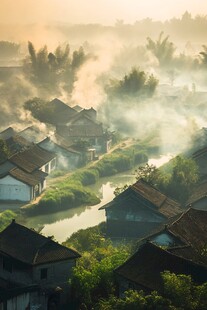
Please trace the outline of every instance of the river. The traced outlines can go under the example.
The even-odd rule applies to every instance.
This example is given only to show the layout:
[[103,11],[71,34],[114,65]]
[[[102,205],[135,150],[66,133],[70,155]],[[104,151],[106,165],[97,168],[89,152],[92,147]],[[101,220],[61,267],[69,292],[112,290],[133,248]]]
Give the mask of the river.
[[[28,217],[26,220],[26,226],[34,228],[37,230],[41,230],[41,233],[46,236],[54,236],[55,240],[59,242],[63,242],[75,232],[80,229],[83,229],[97,225],[102,222],[106,220],[105,215],[105,210],[99,210],[100,207],[110,201],[114,198],[114,189],[117,187],[121,187],[126,184],[133,184],[136,180],[134,170],[133,170],[113,176],[102,178],[94,185],[89,186],[91,190],[92,190],[100,197],[101,201],[100,203],[94,206],[83,206],[55,213],[32,217]],[[156,165],[158,167],[168,161],[171,157],[170,155],[166,155],[161,157],[149,160],[148,163]]]

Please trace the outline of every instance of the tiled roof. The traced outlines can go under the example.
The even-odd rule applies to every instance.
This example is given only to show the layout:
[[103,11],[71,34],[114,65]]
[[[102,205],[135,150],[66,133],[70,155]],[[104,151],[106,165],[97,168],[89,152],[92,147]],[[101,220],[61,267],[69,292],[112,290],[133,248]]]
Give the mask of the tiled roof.
[[18,131],[18,136],[20,136],[24,138],[30,142],[35,143],[37,143],[44,139],[47,134],[46,132],[41,130],[42,129],[35,126],[30,126],[19,132]]
[[12,127],[8,127],[8,128],[1,132],[0,133],[0,139],[6,140],[7,139],[15,135],[16,133],[16,132]]
[[16,179],[22,182],[31,186],[34,186],[38,184],[43,180],[44,180],[47,175],[47,174],[39,170],[40,171],[35,171],[32,173],[28,173],[18,168],[15,168],[9,171],[9,175],[10,175]]
[[207,197],[207,181],[204,182],[196,186],[197,187],[193,190],[191,195],[188,200],[186,204],[187,206],[191,206],[189,205],[192,204],[198,201],[203,198]]
[[192,246],[196,249],[200,251],[201,251],[203,247],[207,245],[207,211],[192,209],[194,208],[190,208],[184,213],[180,216],[181,217],[171,224],[167,226],[167,230],[168,230],[176,236],[180,238],[184,243]]
[[56,98],[54,99],[48,103],[48,106],[51,112],[52,110],[53,114],[50,113],[49,120],[52,124],[66,123],[72,117],[77,114],[77,111],[66,104],[60,100]]
[[180,246],[169,248],[168,247],[167,251],[175,255],[180,256],[186,259],[196,262],[200,264],[205,264],[203,265],[207,266],[207,257],[204,253],[196,251],[193,247],[189,245],[184,245],[186,246]]
[[0,178],[4,178],[5,176],[9,175],[18,180],[22,182],[31,186],[34,186],[44,180],[48,174],[42,171],[38,170],[35,171],[31,173],[28,173],[21,169],[16,167],[16,166],[8,161],[1,165],[0,166]]
[[68,129],[68,136],[71,137],[83,137],[81,138],[88,137],[102,137],[103,135],[103,129],[101,124],[93,124],[89,125],[71,125]]
[[75,259],[81,256],[75,251],[71,249],[65,247],[57,243],[49,238],[43,236],[34,231],[14,222],[12,222],[9,226],[0,233],[0,252],[4,253],[4,254],[9,256],[22,262],[30,265],[34,265],[52,262],[56,262],[62,260]]
[[43,148],[47,150],[52,151],[57,153],[61,153],[63,150],[67,152],[79,155],[80,153],[73,149],[71,149],[73,148],[66,145],[68,144],[64,144],[62,139],[60,139],[56,140],[55,137],[47,137],[47,138],[40,142],[38,145]]
[[32,146],[34,147],[29,148],[29,149],[14,155],[9,158],[10,163],[11,162],[20,168],[30,173],[40,168],[47,163],[56,157],[56,155],[52,152],[47,151],[36,145]]
[[151,207],[146,205],[146,208],[150,209],[155,212],[159,213],[165,217],[168,218],[172,217],[181,212],[180,205],[179,203],[171,199],[152,186],[148,183],[140,179],[134,184],[126,189],[126,190],[116,197],[109,203],[101,207],[100,209],[103,209],[115,206],[124,205],[128,206],[132,204],[138,208],[140,203],[139,204],[140,199],[149,203],[150,203]]
[[9,149],[10,153],[10,155],[19,152],[28,148],[32,146],[32,143],[28,141],[24,138],[20,136],[16,135],[12,137],[11,137],[6,140],[6,144]]
[[207,281],[207,268],[201,265],[192,262],[181,257],[175,255],[149,242],[140,247],[138,251],[122,265],[115,270],[116,274],[148,290],[155,290],[159,291],[163,289],[163,284],[162,279],[160,273],[167,270],[176,274],[182,274],[191,275],[194,281],[198,283],[202,283]]

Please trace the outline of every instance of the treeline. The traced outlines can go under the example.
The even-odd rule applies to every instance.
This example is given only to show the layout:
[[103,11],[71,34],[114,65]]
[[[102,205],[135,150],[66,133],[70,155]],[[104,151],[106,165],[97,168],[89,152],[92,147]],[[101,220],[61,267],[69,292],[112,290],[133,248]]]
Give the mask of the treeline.
[[14,43],[15,42],[5,41],[0,41],[0,60],[5,59],[10,59],[18,56],[20,48],[20,44]]
[[94,40],[102,35],[106,35],[109,33],[116,35],[119,39],[126,43],[134,42],[138,37],[141,42],[145,39],[145,36],[155,36],[162,31],[164,31],[172,36],[179,41],[186,41],[190,40],[197,42],[202,42],[205,38],[205,31],[207,28],[207,15],[196,15],[194,18],[190,13],[186,11],[180,18],[175,18],[175,17],[165,21],[154,20],[149,17],[141,20],[138,20],[133,24],[126,23],[124,20],[118,19],[114,26],[104,26],[100,24],[63,25],[59,25],[55,27],[64,34],[73,39],[79,37],[82,42],[84,42],[86,37],[92,37]]

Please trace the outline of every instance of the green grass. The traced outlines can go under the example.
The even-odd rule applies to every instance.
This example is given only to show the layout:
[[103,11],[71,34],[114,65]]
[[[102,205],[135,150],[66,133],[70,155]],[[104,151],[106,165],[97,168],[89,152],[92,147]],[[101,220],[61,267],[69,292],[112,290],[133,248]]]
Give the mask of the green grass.
[[18,215],[14,212],[10,210],[7,210],[0,213],[0,231],[1,231],[5,228],[11,223],[12,219],[15,219],[17,216]]
[[83,205],[94,205],[100,202],[100,199],[89,189],[86,186],[96,183],[99,178],[116,174],[133,168],[135,164],[146,162],[148,158],[144,149],[140,149],[140,145],[135,145],[135,146],[123,149],[119,149],[110,154],[104,156],[103,159],[98,162],[92,167],[84,168],[78,170],[68,177],[67,177],[62,181],[58,182],[45,192],[45,194],[39,202],[40,203],[27,206],[22,209],[24,213],[32,215],[37,214],[55,212]]

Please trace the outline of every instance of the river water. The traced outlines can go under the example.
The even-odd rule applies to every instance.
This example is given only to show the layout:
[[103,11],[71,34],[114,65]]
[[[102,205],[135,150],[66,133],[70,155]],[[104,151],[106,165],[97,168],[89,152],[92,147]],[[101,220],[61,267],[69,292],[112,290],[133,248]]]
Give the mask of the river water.
[[[110,201],[114,198],[114,192],[115,188],[120,187],[126,184],[133,184],[136,180],[134,170],[101,179],[95,184],[88,187],[97,194],[96,195],[100,197],[101,201],[100,203],[94,206],[83,206],[55,213],[32,217],[28,217],[26,220],[26,226],[34,228],[37,230],[41,231],[42,234],[46,236],[54,236],[55,240],[59,242],[63,242],[75,232],[80,229],[83,229],[97,225],[102,222],[106,220],[105,215],[105,210],[99,210],[100,207]],[[158,167],[171,159],[170,155],[166,155],[159,158],[154,159],[150,159],[148,163],[156,165]]]

